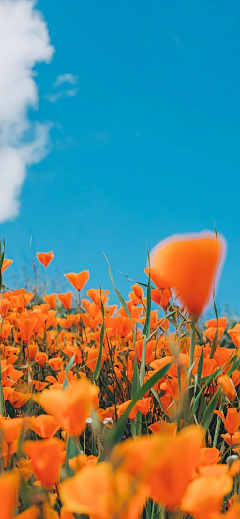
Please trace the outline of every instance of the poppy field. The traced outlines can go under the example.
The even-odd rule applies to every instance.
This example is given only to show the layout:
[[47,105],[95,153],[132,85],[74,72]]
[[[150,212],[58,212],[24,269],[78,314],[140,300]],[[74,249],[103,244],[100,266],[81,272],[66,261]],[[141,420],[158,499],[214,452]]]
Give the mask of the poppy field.
[[[115,304],[111,304],[110,292],[101,288],[91,288],[91,274],[80,264],[79,273],[64,273],[70,287],[67,293],[48,293],[47,282],[44,295],[39,295],[35,286],[30,293],[25,288],[11,291],[4,286],[4,271],[11,268],[12,260],[5,258],[4,242],[0,252],[0,344],[1,352],[0,377],[0,519],[139,519],[240,519],[240,323],[229,329],[227,318],[218,314],[214,298],[225,259],[225,239],[216,233],[204,233],[174,236],[157,245],[148,256],[141,280],[129,285],[128,301],[124,299],[116,286],[111,268],[108,264]],[[46,275],[54,258],[53,252],[36,254],[40,267]],[[213,308],[214,318],[202,324],[201,316],[207,307]]]

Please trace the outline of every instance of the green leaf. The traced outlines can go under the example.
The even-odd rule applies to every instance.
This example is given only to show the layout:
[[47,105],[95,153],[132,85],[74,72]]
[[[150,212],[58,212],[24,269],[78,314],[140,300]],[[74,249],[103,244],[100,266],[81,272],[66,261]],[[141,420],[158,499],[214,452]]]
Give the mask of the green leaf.
[[210,360],[211,359],[213,358],[217,348],[218,340],[218,313],[216,305],[214,299],[214,308],[217,321],[217,326],[214,338],[212,344],[210,356]]
[[208,428],[212,419],[214,412],[217,407],[219,397],[221,392],[221,388],[219,388],[212,398],[203,414],[201,425],[206,432]]
[[143,330],[143,336],[144,334],[147,338],[149,336],[150,330],[150,326],[151,308],[151,281],[150,274],[148,280],[147,296],[146,315],[145,322]]
[[115,445],[120,442],[125,429],[129,414],[137,402],[142,399],[147,392],[166,374],[173,363],[169,363],[156,373],[149,379],[145,383],[135,394],[131,402],[128,407],[118,421],[113,430],[109,433],[107,442],[105,446],[102,454],[100,458],[101,462],[109,457],[114,446]]
[[75,358],[75,352],[74,354],[69,361],[65,369],[65,377],[63,385],[63,391],[68,385],[68,381],[67,377],[68,373],[71,369],[73,365]]
[[103,342],[105,329],[105,325],[104,321],[103,321],[100,334],[100,344],[98,356],[96,365],[93,376],[93,380],[95,383],[97,379],[98,379],[101,367],[101,360],[102,356]]
[[138,365],[137,359],[136,342],[136,333],[134,328],[133,331],[133,343],[135,355],[134,354],[133,370],[133,374],[131,392],[131,399],[139,389],[140,387],[140,381]]
[[144,327],[143,330],[143,335],[144,339],[143,342],[142,357],[140,371],[140,383],[142,386],[144,378],[145,374],[146,357],[146,353],[147,337],[149,336],[150,332],[150,326],[151,306],[151,281],[150,274],[148,280],[147,297],[146,314]]
[[151,387],[151,391],[154,396],[156,399],[158,403],[164,412],[164,408],[163,405],[159,396],[153,387],[152,389]]
[[203,355],[203,348],[201,354],[199,361],[197,373],[195,377],[195,396],[199,393],[198,388],[200,387],[201,383],[202,372],[204,356]]

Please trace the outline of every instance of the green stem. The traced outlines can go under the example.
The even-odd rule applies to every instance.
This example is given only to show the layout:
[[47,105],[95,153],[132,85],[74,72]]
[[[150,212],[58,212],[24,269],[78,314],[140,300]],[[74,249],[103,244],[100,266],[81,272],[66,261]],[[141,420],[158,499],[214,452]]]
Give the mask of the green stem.
[[[217,445],[217,444],[219,433],[221,422],[221,417],[219,416],[217,416],[217,422],[214,437],[213,443],[213,447],[214,449]],[[222,403],[222,396],[219,398],[221,398],[220,402],[219,411],[222,411],[223,406]]]
[[192,366],[194,358],[195,344],[195,322],[193,321],[191,325],[190,345],[189,362],[189,369],[188,382],[188,386],[192,385],[191,384],[192,370]]

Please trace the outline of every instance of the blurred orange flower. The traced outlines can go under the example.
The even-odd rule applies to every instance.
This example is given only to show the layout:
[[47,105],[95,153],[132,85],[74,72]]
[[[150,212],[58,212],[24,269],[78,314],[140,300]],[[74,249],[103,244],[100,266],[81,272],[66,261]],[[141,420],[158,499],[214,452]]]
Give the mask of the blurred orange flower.
[[32,460],[33,469],[37,479],[40,480],[44,487],[48,489],[54,484],[58,481],[59,477],[60,468],[64,461],[63,453],[64,449],[64,442],[57,438],[50,439],[35,441],[26,441],[24,444],[23,449],[26,456]]
[[33,397],[47,413],[51,415],[58,421],[62,428],[72,436],[79,436],[85,428],[86,423],[86,418],[90,416],[93,409],[98,408],[98,396],[99,388],[84,378],[78,381],[72,385],[68,385],[64,391],[58,389],[51,391],[46,389],[41,393]]
[[216,238],[215,234],[203,232],[198,234],[181,235],[175,236],[161,242],[155,247],[151,253],[151,262],[153,266],[159,272],[168,288],[172,287],[192,316],[198,317],[209,302],[213,291],[220,265],[224,261],[225,243],[222,237]]

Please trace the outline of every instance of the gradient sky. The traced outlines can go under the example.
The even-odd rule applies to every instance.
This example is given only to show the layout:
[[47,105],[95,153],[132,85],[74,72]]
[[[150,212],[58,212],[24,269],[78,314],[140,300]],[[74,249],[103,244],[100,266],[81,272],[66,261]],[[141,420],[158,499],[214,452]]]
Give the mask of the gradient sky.
[[[19,217],[2,225],[0,230],[7,243],[7,256],[15,260],[11,270],[19,281],[23,263],[30,274],[32,257],[39,251],[54,251],[55,257],[49,269],[49,276],[59,277],[64,283],[61,290],[71,289],[60,273],[90,269],[91,286],[112,289],[104,252],[112,265],[116,284],[126,297],[130,283],[116,271],[123,271],[135,280],[145,281],[146,245],[150,249],[160,240],[172,234],[214,229],[214,222],[228,242],[228,251],[217,299],[219,306],[230,303],[232,310],[240,311],[240,152],[239,148],[240,94],[240,70],[239,65],[240,43],[240,3],[235,1],[213,0],[168,0],[145,2],[138,0],[76,2],[72,0],[39,0],[38,5],[47,21],[52,44],[57,49],[50,65],[42,64],[37,67],[40,100],[38,113],[30,112],[30,118],[51,122],[52,149],[44,161],[30,168],[20,197],[21,207]],[[50,94],[57,75],[66,73],[79,75],[79,92],[74,98],[62,97],[52,104],[44,97]],[[8,284],[15,282],[9,270]]]

